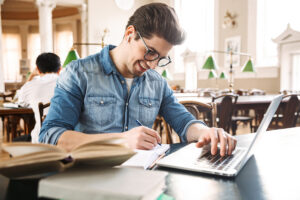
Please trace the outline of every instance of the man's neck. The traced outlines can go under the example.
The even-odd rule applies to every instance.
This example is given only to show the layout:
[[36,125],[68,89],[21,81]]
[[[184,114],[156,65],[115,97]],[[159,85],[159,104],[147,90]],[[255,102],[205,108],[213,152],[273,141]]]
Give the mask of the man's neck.
[[121,44],[110,51],[109,50],[110,56],[111,58],[116,67],[116,68],[120,73],[123,77],[128,78],[135,78],[129,74],[128,75],[126,63],[127,55],[126,50],[125,50],[122,42]]

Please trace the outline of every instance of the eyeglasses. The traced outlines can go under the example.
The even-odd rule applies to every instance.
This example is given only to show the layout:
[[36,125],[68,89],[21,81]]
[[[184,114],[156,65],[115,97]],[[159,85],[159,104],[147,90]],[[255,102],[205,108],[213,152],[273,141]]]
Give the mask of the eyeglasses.
[[157,65],[159,67],[164,67],[172,62],[171,61],[171,60],[169,56],[165,57],[160,57],[159,53],[155,51],[150,49],[145,42],[143,38],[137,30],[137,33],[142,40],[147,51],[144,55],[144,59],[147,61],[153,61],[158,60]]

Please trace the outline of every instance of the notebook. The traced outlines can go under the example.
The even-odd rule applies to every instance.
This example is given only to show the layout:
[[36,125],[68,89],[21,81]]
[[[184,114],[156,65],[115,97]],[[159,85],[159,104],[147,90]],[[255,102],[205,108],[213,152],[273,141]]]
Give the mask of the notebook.
[[79,168],[74,168],[52,176],[40,180],[38,187],[38,197],[43,197],[56,199],[73,200],[82,199],[105,200],[109,199],[110,200],[124,199],[129,200],[148,200],[157,199],[163,192],[165,188],[165,178],[168,173],[159,171],[153,171],[134,168],[110,168],[88,167],[83,167]]
[[153,167],[156,161],[165,155],[165,153],[169,148],[170,147],[169,144],[162,144],[157,146],[151,150],[141,150],[135,149],[136,154],[126,161],[120,166],[124,167],[139,167],[144,169],[148,169]]
[[279,95],[274,98],[269,106],[267,111],[249,147],[247,148],[236,148],[231,156],[220,157],[219,153],[214,156],[210,154],[210,147],[206,146],[202,148],[197,148],[194,142],[169,155],[158,161],[157,164],[160,166],[180,169],[211,174],[223,176],[236,176],[247,162],[252,155],[255,148],[261,139],[261,137],[265,134],[268,127],[282,99],[283,95]]

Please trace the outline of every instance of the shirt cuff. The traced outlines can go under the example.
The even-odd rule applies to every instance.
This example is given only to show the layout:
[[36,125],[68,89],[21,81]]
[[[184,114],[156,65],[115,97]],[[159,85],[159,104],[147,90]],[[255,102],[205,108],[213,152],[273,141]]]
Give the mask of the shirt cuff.
[[190,125],[197,123],[199,123],[203,125],[207,126],[203,121],[199,120],[192,120],[188,122],[185,126],[182,132],[181,137],[181,142],[185,142],[184,143],[188,142],[187,139],[187,135],[186,137],[187,131]]
[[56,145],[60,136],[63,132],[67,131],[67,129],[66,128],[58,127],[53,127],[49,129],[46,133],[44,137],[43,142],[46,143]]

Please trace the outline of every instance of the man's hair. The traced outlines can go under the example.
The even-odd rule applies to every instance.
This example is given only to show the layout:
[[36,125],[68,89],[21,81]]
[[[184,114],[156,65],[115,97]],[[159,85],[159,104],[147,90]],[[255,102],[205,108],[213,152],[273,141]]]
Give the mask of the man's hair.
[[[182,43],[185,38],[185,34],[184,30],[180,27],[177,16],[174,9],[166,4],[160,3],[152,3],[142,6],[135,11],[133,15],[129,19],[126,28],[132,24],[138,32],[145,38],[150,39],[154,35],[161,37],[173,45],[177,45]],[[138,34],[135,39],[139,39]]]
[[58,72],[61,66],[61,62],[59,56],[53,53],[43,53],[39,55],[36,60],[36,64],[41,73],[54,73]]

